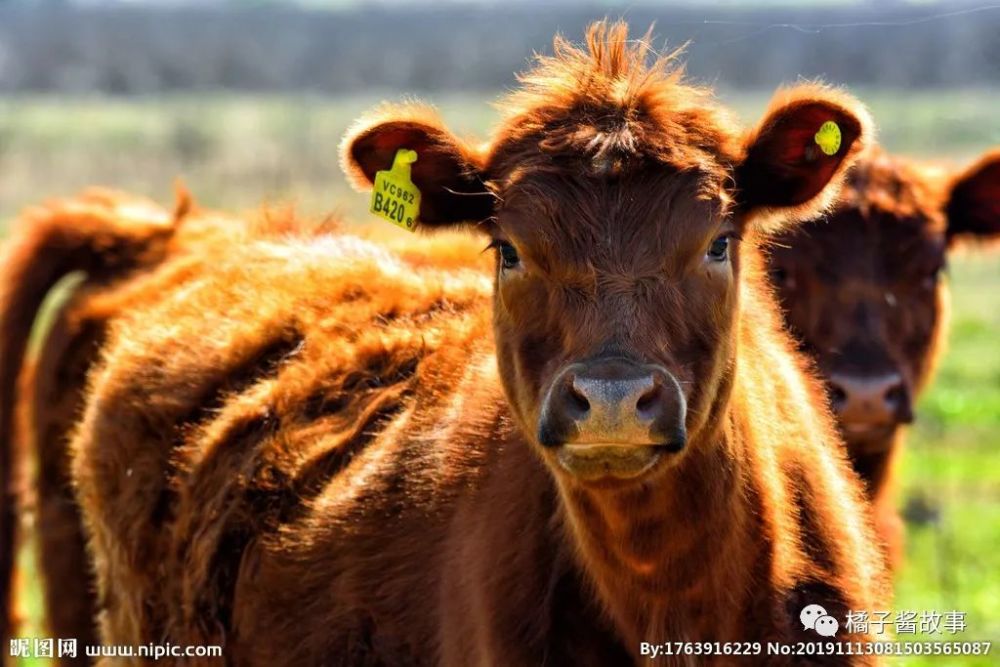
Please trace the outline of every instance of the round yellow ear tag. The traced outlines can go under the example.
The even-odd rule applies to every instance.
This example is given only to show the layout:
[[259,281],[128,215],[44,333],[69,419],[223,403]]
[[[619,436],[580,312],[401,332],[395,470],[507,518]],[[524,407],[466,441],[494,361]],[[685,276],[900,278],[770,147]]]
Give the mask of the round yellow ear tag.
[[821,126],[818,131],[814,136],[814,141],[825,155],[832,156],[838,152],[841,145],[842,137],[841,131],[837,123],[830,121],[826,121]]

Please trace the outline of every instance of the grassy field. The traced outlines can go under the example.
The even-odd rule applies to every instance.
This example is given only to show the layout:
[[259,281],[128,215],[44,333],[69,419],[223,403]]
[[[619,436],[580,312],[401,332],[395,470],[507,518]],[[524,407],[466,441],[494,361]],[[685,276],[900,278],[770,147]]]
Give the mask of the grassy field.
[[[136,101],[0,98],[0,230],[23,206],[93,184],[110,185],[170,202],[173,179],[182,176],[198,199],[208,205],[240,211],[267,202],[295,201],[307,213],[338,211],[350,220],[364,215],[364,197],[349,192],[337,165],[338,142],[350,120],[382,98],[368,96],[337,99],[308,98],[182,97]],[[954,305],[950,347],[933,387],[921,400],[904,461],[900,502],[910,517],[906,564],[898,576],[895,610],[967,612],[968,630],[957,639],[1000,641],[1000,352],[1000,254],[973,249],[955,254],[950,271]],[[893,151],[962,163],[1000,141],[1000,91],[962,90],[914,94],[885,91],[859,91],[879,121],[882,140]],[[485,99],[446,94],[433,99],[457,130],[483,136],[496,113]],[[30,557],[22,557],[30,622],[24,634],[44,636]],[[723,94],[749,123],[766,103],[766,95]],[[897,664],[994,665],[1000,647],[993,647],[994,660],[962,658],[908,659]],[[952,639],[948,635],[923,639]]]
[[[0,221],[5,220],[25,206],[56,195],[65,195],[92,184],[110,185],[169,202],[174,180],[182,176],[200,202],[235,209],[257,206],[262,201],[294,201],[310,212],[341,211],[350,216],[364,214],[363,199],[349,193],[338,166],[338,145],[344,131],[355,117],[384,99],[399,99],[397,94],[331,98],[302,97],[256,98],[238,97],[177,97],[130,100],[0,97]],[[965,159],[1000,141],[1000,91],[959,90],[902,94],[884,91],[858,91],[879,122],[881,140],[891,150],[938,158]],[[483,138],[496,115],[491,99],[452,94],[435,96],[433,100],[455,131]],[[757,118],[769,97],[765,94],[722,94],[748,124]]]

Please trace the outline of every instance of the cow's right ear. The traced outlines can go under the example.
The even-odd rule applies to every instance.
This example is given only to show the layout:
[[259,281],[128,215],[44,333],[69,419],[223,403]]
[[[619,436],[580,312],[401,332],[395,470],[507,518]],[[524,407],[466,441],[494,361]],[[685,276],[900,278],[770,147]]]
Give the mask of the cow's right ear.
[[418,218],[422,226],[442,226],[479,222],[490,218],[494,211],[495,197],[487,188],[481,176],[482,158],[477,152],[452,134],[433,110],[424,106],[407,104],[384,106],[360,119],[345,136],[341,146],[341,165],[349,181],[359,190],[370,190],[377,172],[390,169],[398,150],[407,149],[416,151],[417,159],[411,166],[411,180],[422,193]]
[[765,231],[777,231],[785,222],[815,218],[835,199],[846,171],[872,141],[872,122],[863,105],[851,96],[839,90],[816,84],[801,84],[777,92],[759,124],[745,139],[745,157],[735,170],[737,201],[745,216]]
[[946,210],[948,223],[947,236],[950,242],[959,237],[977,237],[983,239],[1000,237],[1000,148],[994,148],[974,165],[957,178],[953,183]]

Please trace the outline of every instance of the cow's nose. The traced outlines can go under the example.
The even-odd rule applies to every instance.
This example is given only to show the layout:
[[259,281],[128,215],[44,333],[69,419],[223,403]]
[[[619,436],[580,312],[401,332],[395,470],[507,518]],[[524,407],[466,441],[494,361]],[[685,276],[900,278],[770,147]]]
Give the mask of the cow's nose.
[[543,403],[539,427],[539,441],[547,447],[568,444],[637,445],[666,445],[678,451],[684,445],[686,438],[684,425],[685,405],[683,394],[675,378],[661,366],[637,363],[621,359],[608,359],[570,365],[557,376]]
[[908,390],[901,376],[897,372],[878,376],[866,376],[831,374],[829,381],[831,392],[832,407],[843,425],[848,430],[913,422],[912,406]]

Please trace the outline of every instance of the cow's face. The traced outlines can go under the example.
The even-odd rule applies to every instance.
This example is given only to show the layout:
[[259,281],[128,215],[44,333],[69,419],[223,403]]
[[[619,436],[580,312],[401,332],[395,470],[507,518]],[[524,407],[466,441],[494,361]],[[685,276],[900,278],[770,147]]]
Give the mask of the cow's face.
[[[509,100],[510,114],[487,149],[472,152],[423,111],[403,107],[365,124],[347,138],[345,165],[358,184],[369,184],[376,170],[387,168],[399,147],[418,151],[412,177],[423,193],[421,218],[425,227],[471,221],[488,236],[496,254],[495,333],[499,371],[516,421],[558,475],[593,485],[643,479],[682,457],[684,450],[718,433],[734,368],[741,246],[779,219],[814,210],[860,146],[864,124],[852,99],[813,87],[782,93],[757,130],[744,137],[728,123],[705,94],[681,84],[677,75],[644,68],[642,47],[628,47],[624,32],[591,32],[589,54],[558,43],[556,55],[526,77],[526,89]],[[815,138],[820,126],[836,122],[842,138],[835,150],[821,151]]]
[[702,426],[696,415],[705,415],[728,377],[725,371],[732,352],[740,230],[720,184],[704,174],[679,172],[654,163],[614,177],[593,173],[582,163],[561,173],[517,169],[498,181],[500,199],[493,236],[497,254],[495,325],[500,371],[520,423],[571,473],[587,477],[640,475],[658,461],[684,449],[690,430]]
[[846,441],[856,457],[886,450],[898,426],[912,421],[914,397],[929,376],[943,325],[946,295],[943,274],[948,246],[959,237],[996,235],[1000,222],[1000,152],[950,183],[943,177],[882,156],[864,162],[851,174],[849,187],[832,215],[799,226],[776,239],[770,259],[771,274],[789,325],[805,350],[814,356],[827,382],[831,401]]

